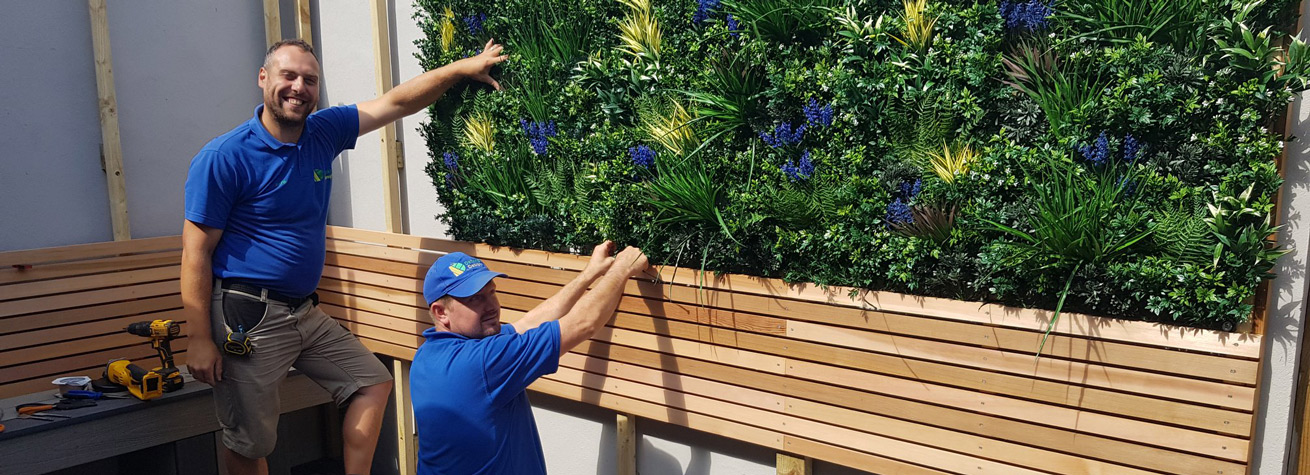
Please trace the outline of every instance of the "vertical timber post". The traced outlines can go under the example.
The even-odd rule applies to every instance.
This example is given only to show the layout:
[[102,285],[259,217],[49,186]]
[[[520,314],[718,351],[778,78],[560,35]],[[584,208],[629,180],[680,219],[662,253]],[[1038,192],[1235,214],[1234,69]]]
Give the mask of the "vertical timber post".
[[280,5],[279,0],[263,0],[264,16],[264,20],[266,36],[266,47],[270,47],[275,43],[282,40],[280,12]]
[[636,463],[637,453],[636,437],[637,429],[637,416],[621,413],[616,415],[617,429],[617,446],[616,457],[617,475],[637,475]]
[[[394,233],[404,233],[399,188],[399,154],[395,123],[389,123],[379,130],[382,148],[383,176],[383,190],[384,194],[386,229]],[[375,47],[375,65],[379,97],[393,87],[388,7],[388,0],[370,0],[372,5]]]
[[102,137],[102,153],[103,167],[106,175],[113,237],[115,241],[130,240],[131,236],[118,120],[112,56],[107,19],[107,9],[105,0],[89,0],[89,8],[98,97],[98,106]]
[[296,0],[296,28],[297,26],[296,36],[312,46],[313,45],[312,34],[311,15],[310,0]]
[[[393,359],[394,395],[396,402],[397,439],[399,475],[410,475],[416,473],[417,459],[417,448],[412,406],[408,386],[411,362],[399,359]],[[400,198],[399,157],[395,123],[389,123],[379,130],[382,148],[383,184],[386,229],[389,233],[404,233]],[[384,94],[393,87],[388,6],[388,0],[370,0],[375,44],[375,61],[378,95]]]
[[805,457],[797,457],[789,454],[781,453],[777,453],[777,475],[813,475],[812,463],[812,459]]

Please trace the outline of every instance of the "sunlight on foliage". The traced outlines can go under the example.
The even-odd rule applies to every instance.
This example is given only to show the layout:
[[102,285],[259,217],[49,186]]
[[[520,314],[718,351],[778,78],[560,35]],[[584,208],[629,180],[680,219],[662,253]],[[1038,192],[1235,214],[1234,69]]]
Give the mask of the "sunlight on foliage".
[[455,15],[453,11],[450,7],[446,7],[441,22],[441,45],[443,52],[450,52],[452,46],[454,41],[455,31],[455,25],[454,23]]
[[652,10],[650,0],[618,0],[631,10],[619,23],[621,44],[619,48],[634,56],[636,60],[647,58],[654,60],[659,60],[661,45],[661,35],[658,22]]
[[490,118],[483,113],[476,113],[464,119],[465,127],[465,140],[469,145],[479,149],[488,154],[493,153],[495,144],[494,135],[494,130]]
[[927,13],[927,0],[903,0],[904,12],[901,17],[904,23],[903,38],[892,35],[892,38],[919,54],[925,54],[931,45],[934,33],[934,28],[937,18]]
[[928,157],[933,170],[945,183],[954,184],[957,176],[967,174],[971,166],[977,159],[978,155],[969,145],[956,143],[954,147],[944,142],[940,153],[934,152]]
[[686,152],[694,149],[700,143],[694,130],[691,125],[694,118],[690,112],[678,101],[670,101],[669,105],[660,111],[649,111],[643,115],[642,122],[644,128],[651,138],[671,152],[680,156]]

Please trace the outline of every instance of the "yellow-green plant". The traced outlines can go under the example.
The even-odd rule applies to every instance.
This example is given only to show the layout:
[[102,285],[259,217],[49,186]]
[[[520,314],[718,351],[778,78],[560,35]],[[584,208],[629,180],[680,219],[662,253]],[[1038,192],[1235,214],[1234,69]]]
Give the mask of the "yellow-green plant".
[[445,7],[440,27],[441,39],[441,45],[443,52],[449,52],[453,44],[455,32],[455,27],[454,20],[455,16],[453,10],[449,7]]
[[905,46],[920,54],[926,53],[930,46],[933,38],[935,22],[937,18],[927,13],[927,0],[903,0],[904,12],[901,17],[904,24],[904,30],[901,38],[891,34],[891,37]]
[[645,59],[658,60],[661,46],[661,35],[657,18],[653,13],[650,0],[618,0],[630,10],[619,24],[621,44],[619,48],[635,57],[634,61]]
[[651,111],[644,115],[642,122],[643,126],[651,138],[673,153],[680,156],[686,152],[695,149],[700,143],[692,126],[693,116],[679,101],[672,101],[665,111]]
[[493,153],[495,144],[494,135],[494,130],[490,119],[484,113],[476,113],[464,119],[465,127],[465,139],[468,144],[483,151],[488,154]]
[[969,145],[957,143],[953,147],[943,141],[942,151],[938,153],[934,152],[929,155],[929,162],[933,170],[945,183],[954,184],[956,177],[967,173],[972,165],[976,160],[978,155]]

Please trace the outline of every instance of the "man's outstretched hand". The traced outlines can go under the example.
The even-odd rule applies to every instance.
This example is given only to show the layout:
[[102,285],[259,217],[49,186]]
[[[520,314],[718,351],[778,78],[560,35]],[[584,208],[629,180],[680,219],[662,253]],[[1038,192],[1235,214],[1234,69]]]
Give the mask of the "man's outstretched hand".
[[468,58],[462,59],[452,64],[458,67],[457,71],[467,78],[487,83],[497,90],[503,89],[498,82],[490,76],[490,71],[495,65],[507,60],[508,56],[503,55],[503,45],[494,43],[494,39],[490,39],[479,54]]
[[639,248],[628,246],[614,258],[614,262],[610,270],[612,272],[623,272],[625,277],[633,277],[643,272],[649,267],[648,258]]
[[583,274],[592,278],[598,277],[606,273],[613,264],[615,258],[610,255],[614,252],[615,244],[611,241],[607,240],[594,248],[591,258]]

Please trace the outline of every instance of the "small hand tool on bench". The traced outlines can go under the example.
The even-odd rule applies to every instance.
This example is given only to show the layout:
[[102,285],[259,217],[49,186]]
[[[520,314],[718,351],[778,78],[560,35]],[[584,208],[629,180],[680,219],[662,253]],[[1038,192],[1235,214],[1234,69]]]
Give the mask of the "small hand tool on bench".
[[126,399],[129,397],[121,395],[107,394],[103,392],[96,391],[76,390],[71,390],[61,396],[62,398],[70,400],[91,400],[93,401],[103,399]]
[[[72,416],[49,413],[37,414],[61,407],[57,404],[28,403],[15,406],[20,416],[31,416],[35,418],[55,417],[60,418],[69,418]],[[63,409],[72,409],[73,407],[64,406]]]

